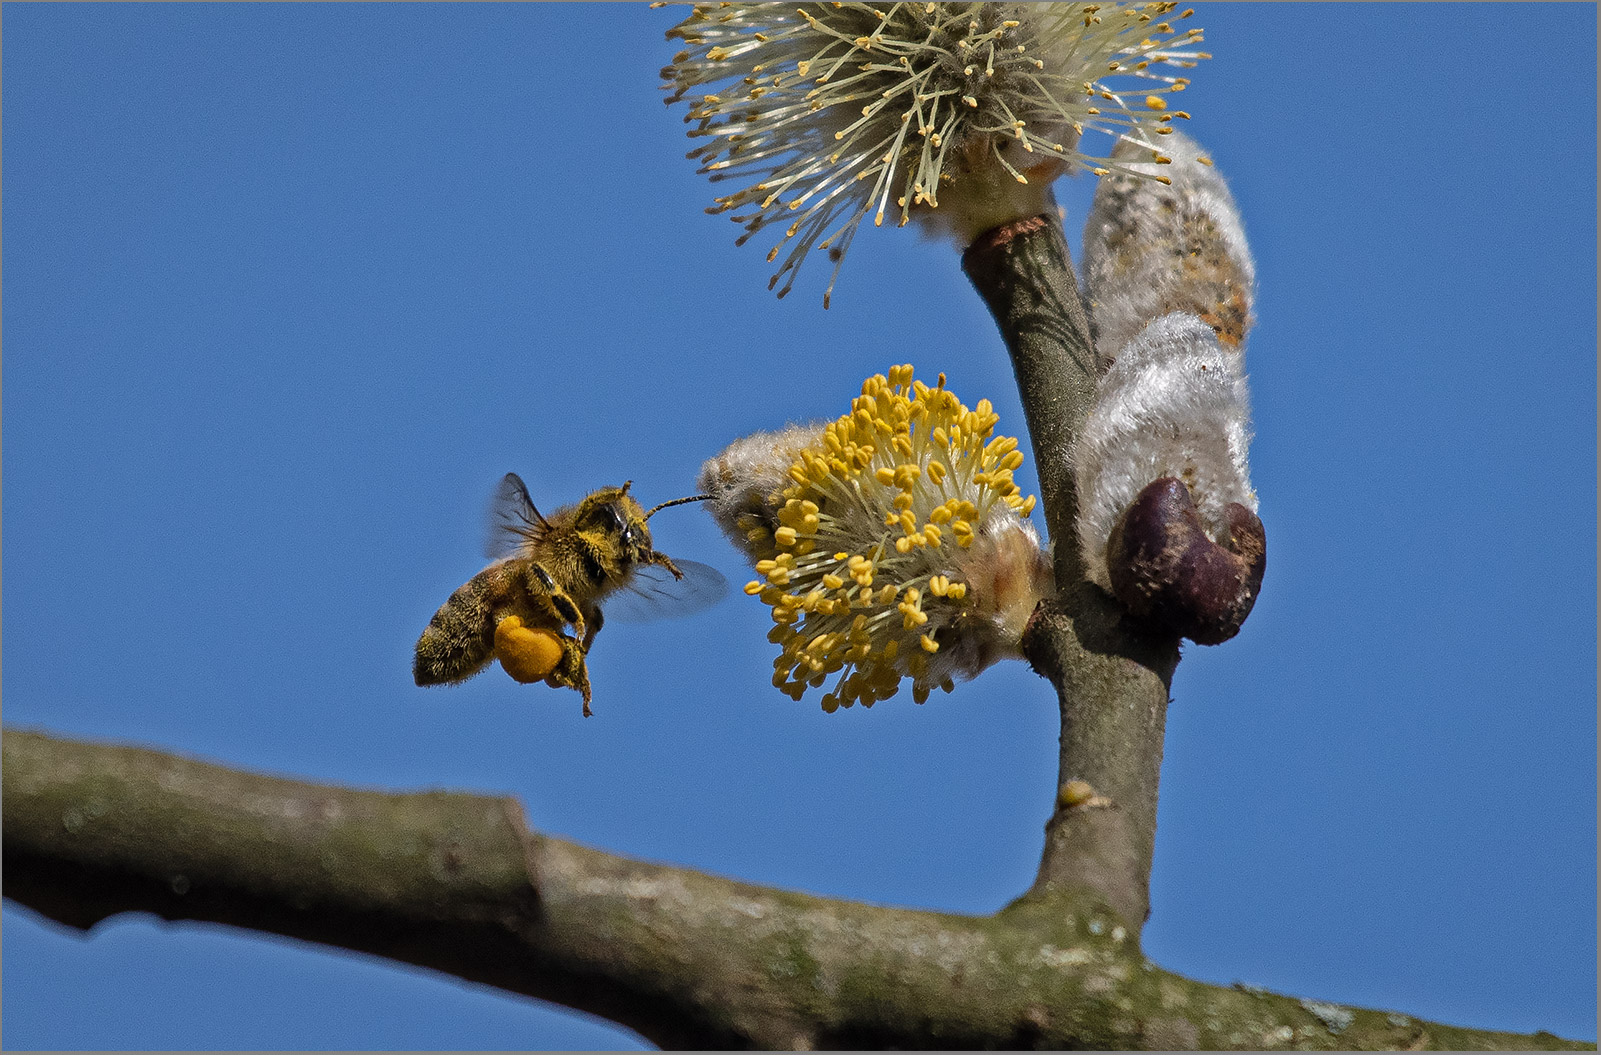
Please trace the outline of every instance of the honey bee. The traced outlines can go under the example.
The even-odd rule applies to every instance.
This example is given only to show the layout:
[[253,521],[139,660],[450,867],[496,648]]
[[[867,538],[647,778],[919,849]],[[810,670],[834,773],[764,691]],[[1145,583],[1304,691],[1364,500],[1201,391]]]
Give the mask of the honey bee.
[[677,562],[654,550],[647,520],[661,509],[710,497],[696,494],[645,509],[628,493],[631,483],[600,489],[546,517],[536,509],[521,478],[511,472],[504,477],[491,504],[486,555],[496,561],[458,588],[435,614],[415,646],[414,675],[417,686],[457,683],[477,675],[495,659],[515,681],[576,689],[583,695],[585,717],[591,716],[591,688],[585,658],[603,623],[601,602],[619,591],[630,591],[628,614],[650,617],[688,613],[717,601],[727,584],[715,569],[690,561]]

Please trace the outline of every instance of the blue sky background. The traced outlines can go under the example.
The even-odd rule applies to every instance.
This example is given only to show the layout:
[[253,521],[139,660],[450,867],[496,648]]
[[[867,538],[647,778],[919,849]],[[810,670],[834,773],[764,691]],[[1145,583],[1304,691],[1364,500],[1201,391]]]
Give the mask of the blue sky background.
[[[745,431],[842,413],[864,376],[908,360],[971,403],[988,396],[1014,435],[1023,421],[1003,347],[951,248],[890,228],[862,232],[826,313],[819,266],[781,303],[765,291],[764,247],[736,248],[657,85],[674,13],[634,6],[6,5],[4,12],[4,692],[6,725],[161,747],[260,771],[401,790],[439,786],[516,794],[537,828],[607,849],[826,895],[954,911],[992,912],[1030,884],[1055,783],[1057,712],[1049,685],[1013,663],[918,708],[908,696],[830,716],[771,689],[766,610],[742,593],[689,620],[607,627],[591,655],[596,717],[582,720],[578,697],[489,674],[455,690],[413,687],[410,648],[436,607],[480,566],[481,508],[502,473],[517,470],[546,507],[629,477],[649,503],[689,492],[700,461]],[[1596,1037],[1595,8],[1572,6],[1199,6],[1211,52],[1185,98],[1193,132],[1232,180],[1260,267],[1259,325],[1249,344],[1257,439],[1251,455],[1271,556],[1260,604],[1236,641],[1187,653],[1173,687],[1146,952],[1183,974],[1484,1027]],[[596,1020],[388,963],[218,928],[119,918],[82,939],[5,906],[3,1036],[9,1048],[600,1048],[640,1046],[638,1036]],[[661,549],[746,577],[734,552],[695,508],[652,522]],[[1075,249],[1093,182],[1059,184]]]

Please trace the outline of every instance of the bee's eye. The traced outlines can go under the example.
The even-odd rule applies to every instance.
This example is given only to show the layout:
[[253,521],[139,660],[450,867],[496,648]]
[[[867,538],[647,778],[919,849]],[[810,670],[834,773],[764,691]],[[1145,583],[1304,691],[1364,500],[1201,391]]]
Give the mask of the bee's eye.
[[625,546],[634,546],[638,537],[636,531],[616,505],[607,504],[604,508],[613,530],[619,535],[620,539]]

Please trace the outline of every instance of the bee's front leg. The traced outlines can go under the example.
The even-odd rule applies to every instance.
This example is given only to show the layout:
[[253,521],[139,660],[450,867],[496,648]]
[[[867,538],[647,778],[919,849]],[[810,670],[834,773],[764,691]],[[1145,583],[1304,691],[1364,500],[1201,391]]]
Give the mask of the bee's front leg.
[[650,559],[649,563],[661,566],[668,570],[678,581],[684,579],[684,574],[675,564],[671,559],[664,554],[657,552],[653,552]]

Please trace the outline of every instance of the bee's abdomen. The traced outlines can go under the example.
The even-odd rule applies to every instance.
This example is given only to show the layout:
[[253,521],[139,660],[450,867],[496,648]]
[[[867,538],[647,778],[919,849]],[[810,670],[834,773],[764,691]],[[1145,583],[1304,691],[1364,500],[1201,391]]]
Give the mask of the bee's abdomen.
[[420,686],[459,682],[479,673],[493,658],[496,612],[505,587],[504,565],[496,565],[480,573],[455,591],[438,610],[417,642],[414,661],[414,680]]

